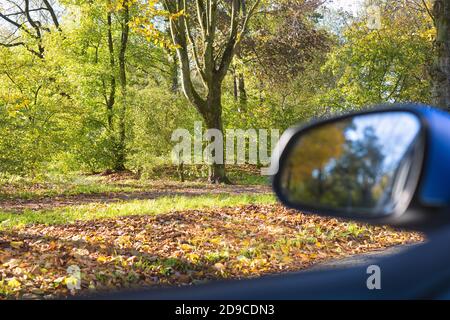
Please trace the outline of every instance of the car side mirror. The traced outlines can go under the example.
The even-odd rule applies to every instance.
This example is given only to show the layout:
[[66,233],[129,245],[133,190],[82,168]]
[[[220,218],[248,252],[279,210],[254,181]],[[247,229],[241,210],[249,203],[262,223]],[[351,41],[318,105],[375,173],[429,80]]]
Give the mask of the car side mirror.
[[[318,214],[375,223],[382,223],[419,229],[432,222],[437,223],[435,211],[449,210],[450,192],[430,196],[438,196],[440,204],[430,202],[425,195],[431,192],[424,189],[435,164],[429,161],[438,161],[435,153],[441,153],[441,157],[450,159],[450,115],[424,106],[399,106],[368,111],[352,114],[314,123],[303,128],[290,129],[281,140],[274,157],[277,169],[273,179],[274,190],[280,200],[289,207]],[[438,128],[433,127],[433,120],[438,127],[436,116],[440,125],[447,121],[447,129],[439,133],[447,137],[447,149],[434,150],[431,146],[437,142],[432,140]],[[441,173],[441,177],[447,177],[450,185],[449,161]]]

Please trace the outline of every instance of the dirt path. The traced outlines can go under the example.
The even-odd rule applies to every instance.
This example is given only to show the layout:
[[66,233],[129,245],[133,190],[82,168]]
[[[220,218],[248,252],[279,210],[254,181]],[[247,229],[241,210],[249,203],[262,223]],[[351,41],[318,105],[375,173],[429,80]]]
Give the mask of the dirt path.
[[154,199],[167,196],[198,196],[211,194],[215,195],[226,194],[230,195],[251,194],[266,194],[271,192],[270,186],[261,186],[257,185],[253,186],[233,185],[214,186],[214,185],[183,186],[179,187],[171,185],[165,185],[152,188],[144,191],[122,192],[115,192],[91,194],[48,196],[32,199],[22,199],[0,200],[0,210],[7,212],[15,212],[19,213],[25,210],[47,210],[69,206],[73,206],[94,203],[111,203],[123,201],[138,200]]

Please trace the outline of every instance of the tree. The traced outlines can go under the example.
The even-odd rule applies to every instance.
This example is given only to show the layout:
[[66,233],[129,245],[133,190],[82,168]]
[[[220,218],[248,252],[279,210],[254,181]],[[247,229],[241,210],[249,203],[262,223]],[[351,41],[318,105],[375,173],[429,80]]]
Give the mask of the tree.
[[294,89],[292,85],[300,76],[304,77],[308,67],[323,56],[331,47],[332,42],[327,31],[318,28],[317,17],[318,9],[324,3],[319,0],[270,0],[263,2],[249,25],[249,31],[237,50],[233,65],[233,78],[234,98],[238,103],[238,109],[241,113],[246,111],[251,89],[252,81],[256,80],[256,84],[262,93],[264,87],[270,88],[270,92],[280,94],[280,102],[276,102],[284,108],[289,95],[299,95],[299,88]]
[[329,36],[325,30],[318,30],[315,16],[319,7],[324,3],[319,0],[270,0],[261,8],[250,24],[251,33],[243,39],[238,58],[243,59],[245,64],[249,64],[256,69],[259,78],[266,80],[271,86],[292,81],[319,55],[328,50],[331,44]]
[[0,46],[11,48],[19,46],[25,47],[28,51],[40,58],[44,58],[45,49],[43,43],[43,38],[45,33],[50,32],[54,29],[60,30],[60,25],[58,15],[55,9],[55,2],[50,0],[34,1],[30,0],[18,1],[9,0],[5,8],[0,7],[0,19],[10,27],[8,34],[3,37],[5,39],[0,40]]
[[432,98],[435,105],[445,110],[450,111],[450,0],[436,0],[434,3],[432,14],[433,13],[437,34],[436,33],[435,50],[436,52],[431,73],[432,79]]
[[[188,100],[193,104],[202,117],[208,129],[216,129],[223,132],[222,109],[222,84],[238,47],[247,30],[249,22],[261,0],[248,1],[240,0],[225,1],[215,0],[199,0],[195,1],[181,0],[171,1],[165,0],[163,4],[165,8],[172,16],[169,21],[172,40],[175,46],[180,65],[183,91]],[[224,163],[212,163],[209,168],[209,180],[213,183],[228,183]],[[198,88],[194,72],[191,67],[191,61],[195,66],[195,70],[200,79],[203,88]]]
[[[85,76],[92,79],[96,89],[99,81],[101,85],[95,98],[101,97],[106,108],[106,125],[108,129],[109,146],[111,158],[109,169],[116,171],[125,171],[126,151],[126,117],[128,102],[127,78],[128,57],[127,52],[130,40],[130,25],[131,15],[138,9],[133,6],[133,1],[127,0],[105,0],[94,3],[87,1],[77,1],[77,7],[80,12],[80,25],[65,29],[65,46],[61,48],[58,55],[67,57],[69,52],[73,50],[75,54],[71,56],[67,62],[71,66],[74,62],[82,63],[84,70],[91,70],[88,68],[94,68],[102,72],[102,74],[88,72]],[[77,70],[80,76],[84,73],[83,70]],[[76,97],[81,100],[80,96]]]
[[60,34],[59,14],[53,0],[33,1],[29,0],[21,1],[8,0],[2,2],[0,9],[0,82],[0,136],[0,172],[38,175],[46,162],[51,160],[66,147],[67,125],[61,119],[75,119],[76,112],[72,102],[70,85],[62,71],[49,62],[51,55],[47,55],[47,45],[46,41],[48,34]]
[[411,7],[408,3],[394,4],[390,1],[378,0],[377,4],[382,8],[382,29],[369,29],[366,20],[356,21],[344,30],[343,41],[333,51],[323,69],[331,73],[335,80],[334,88],[325,91],[323,102],[336,109],[357,108],[366,105],[384,103],[394,103],[414,101],[430,102],[430,78],[427,70],[431,64],[430,55],[432,48],[431,39],[434,33],[432,22],[426,10],[422,7]]

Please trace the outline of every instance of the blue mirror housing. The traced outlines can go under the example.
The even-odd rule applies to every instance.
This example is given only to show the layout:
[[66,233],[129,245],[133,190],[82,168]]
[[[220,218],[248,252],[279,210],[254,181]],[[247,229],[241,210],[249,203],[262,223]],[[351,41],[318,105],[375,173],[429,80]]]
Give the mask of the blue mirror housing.
[[420,202],[425,206],[446,207],[450,206],[450,114],[441,110],[427,106],[417,105],[411,105],[423,119],[426,126],[427,136],[427,144],[423,175],[419,192]]

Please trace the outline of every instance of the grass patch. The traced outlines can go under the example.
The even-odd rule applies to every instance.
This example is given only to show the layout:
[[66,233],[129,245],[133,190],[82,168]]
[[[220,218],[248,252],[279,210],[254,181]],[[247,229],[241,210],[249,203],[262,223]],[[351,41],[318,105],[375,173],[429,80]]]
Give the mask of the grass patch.
[[274,196],[270,194],[254,195],[231,195],[219,194],[217,195],[205,195],[192,197],[182,196],[169,196],[148,200],[142,200],[124,201],[113,203],[95,203],[84,205],[60,208],[52,210],[42,211],[35,211],[27,210],[20,214],[14,213],[0,212],[0,229],[7,229],[13,227],[34,224],[43,224],[50,225],[72,223],[78,220],[87,220],[118,217],[136,215],[153,215],[165,213],[173,211],[179,211],[200,209],[229,207],[250,204],[274,204],[276,201]]
[[229,179],[235,183],[241,185],[270,185],[270,178],[267,176],[263,176],[259,174],[250,173],[246,172],[233,171],[228,174]]

